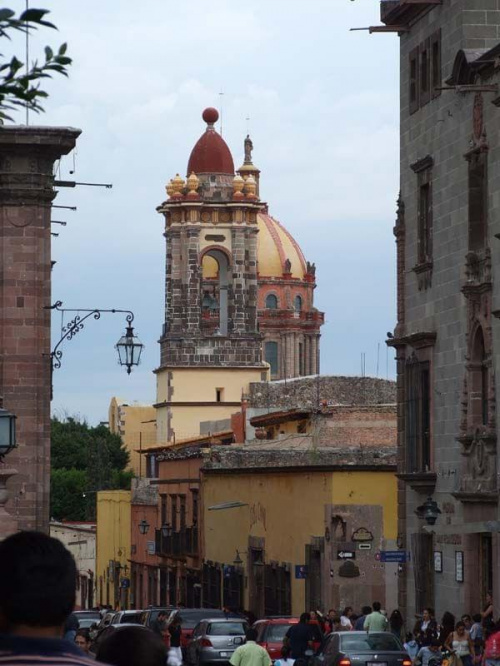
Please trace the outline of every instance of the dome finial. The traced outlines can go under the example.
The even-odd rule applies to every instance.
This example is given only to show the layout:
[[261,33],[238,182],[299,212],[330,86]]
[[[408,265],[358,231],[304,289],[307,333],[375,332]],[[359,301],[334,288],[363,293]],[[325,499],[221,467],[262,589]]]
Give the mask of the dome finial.
[[203,111],[202,116],[203,119],[208,125],[207,129],[212,129],[215,124],[219,118],[218,110],[212,107],[208,107]]

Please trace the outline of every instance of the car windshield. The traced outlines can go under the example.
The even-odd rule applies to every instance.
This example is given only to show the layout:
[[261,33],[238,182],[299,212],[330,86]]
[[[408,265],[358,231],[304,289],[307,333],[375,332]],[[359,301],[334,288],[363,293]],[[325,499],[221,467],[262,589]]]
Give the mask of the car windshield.
[[396,637],[390,634],[374,634],[342,635],[340,638],[340,648],[342,652],[347,653],[355,651],[402,651],[402,647]]
[[268,642],[277,642],[281,643],[285,637],[286,634],[292,625],[293,624],[286,624],[272,624],[268,625],[265,634],[265,640]]
[[241,636],[245,634],[246,625],[242,622],[219,622],[215,623],[211,623],[206,630],[208,635],[219,636]]
[[135,613],[125,613],[121,616],[120,623],[127,623],[140,624],[141,622],[141,614],[142,613],[139,612]]
[[200,609],[194,610],[188,609],[180,612],[179,616],[181,620],[181,625],[182,629],[192,629],[202,620],[213,617],[219,617],[223,618],[226,617],[223,611],[218,612],[211,609]]

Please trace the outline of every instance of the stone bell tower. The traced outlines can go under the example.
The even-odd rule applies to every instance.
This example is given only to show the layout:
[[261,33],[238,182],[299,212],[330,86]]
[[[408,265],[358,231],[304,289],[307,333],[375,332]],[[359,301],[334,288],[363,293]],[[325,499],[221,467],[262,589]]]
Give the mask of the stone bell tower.
[[244,178],[235,174],[233,159],[226,143],[213,127],[219,116],[215,109],[209,108],[202,113],[207,128],[192,150],[188,164],[186,181],[178,175],[169,182],[167,188],[168,199],[156,210],[165,216],[166,258],[166,311],[161,340],[161,363],[157,373],[157,403],[158,443],[172,442],[199,434],[199,421],[220,421],[228,418],[238,408],[249,383],[268,378],[268,367],[262,360],[262,341],[257,322],[257,213],[265,207],[258,198],[255,178],[251,174]]

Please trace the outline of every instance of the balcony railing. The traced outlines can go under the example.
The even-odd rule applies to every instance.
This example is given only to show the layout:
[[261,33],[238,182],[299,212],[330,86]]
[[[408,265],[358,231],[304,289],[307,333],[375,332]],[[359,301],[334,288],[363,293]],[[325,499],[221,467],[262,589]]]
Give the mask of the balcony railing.
[[163,536],[161,529],[155,529],[156,551],[158,555],[178,557],[187,556],[199,556],[199,546],[198,529],[196,525],[173,533],[169,536]]

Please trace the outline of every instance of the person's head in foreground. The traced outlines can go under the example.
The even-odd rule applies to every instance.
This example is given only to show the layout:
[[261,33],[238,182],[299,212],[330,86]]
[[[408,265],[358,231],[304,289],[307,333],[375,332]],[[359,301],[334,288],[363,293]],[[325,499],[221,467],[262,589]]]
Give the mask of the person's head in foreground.
[[250,628],[246,630],[245,634],[246,642],[251,641],[255,642],[257,639],[258,633],[256,629]]
[[76,634],[74,642],[81,650],[87,654],[89,653],[91,644],[91,640],[89,630],[85,629],[81,629],[76,632]]
[[166,647],[160,636],[144,627],[140,626],[132,626],[118,630],[102,641],[98,648],[96,655],[96,660],[114,666],[166,666]]
[[14,534],[0,543],[0,632],[27,637],[62,637],[65,619],[71,614],[75,603],[76,567],[73,557],[60,541],[42,533],[26,531]]

